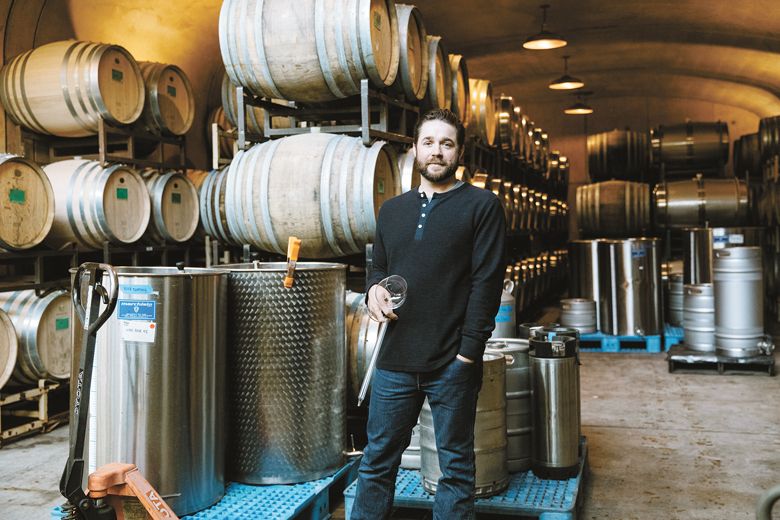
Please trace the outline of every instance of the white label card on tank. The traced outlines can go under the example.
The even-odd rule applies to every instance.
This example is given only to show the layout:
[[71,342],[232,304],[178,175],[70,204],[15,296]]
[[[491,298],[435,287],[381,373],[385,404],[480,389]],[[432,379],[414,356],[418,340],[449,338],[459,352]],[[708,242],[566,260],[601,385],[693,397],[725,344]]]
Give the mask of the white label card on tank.
[[744,236],[741,234],[732,234],[728,236],[728,240],[729,244],[744,244]]
[[121,333],[121,337],[122,341],[126,341],[150,343],[154,343],[157,327],[156,322],[152,321],[136,320],[119,320]]

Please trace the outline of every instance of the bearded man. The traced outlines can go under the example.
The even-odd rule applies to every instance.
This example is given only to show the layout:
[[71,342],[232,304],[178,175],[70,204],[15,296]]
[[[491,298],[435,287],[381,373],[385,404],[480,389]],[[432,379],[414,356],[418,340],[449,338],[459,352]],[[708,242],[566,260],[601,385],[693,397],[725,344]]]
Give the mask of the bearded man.
[[[445,520],[474,518],[474,424],[478,391],[481,385],[483,352],[494,326],[501,295],[505,264],[504,254],[505,220],[500,202],[493,193],[456,180],[455,175],[464,147],[465,129],[455,114],[448,110],[433,110],[420,118],[415,130],[415,165],[421,175],[421,186],[384,203],[379,213],[373,251],[373,269],[367,283],[367,304],[372,317],[388,326],[373,378],[367,429],[368,441],[360,467],[356,495],[351,514],[353,520],[389,518],[392,508],[396,478],[403,450],[407,447],[425,397],[431,406],[441,473],[433,508],[434,519]],[[392,273],[404,277],[409,285],[404,305],[393,312],[388,292],[376,283]]]

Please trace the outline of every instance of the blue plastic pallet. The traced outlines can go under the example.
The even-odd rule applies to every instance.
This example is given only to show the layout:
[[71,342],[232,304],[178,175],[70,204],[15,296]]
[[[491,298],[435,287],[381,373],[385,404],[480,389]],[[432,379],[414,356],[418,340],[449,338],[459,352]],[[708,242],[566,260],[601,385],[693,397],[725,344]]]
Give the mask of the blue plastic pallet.
[[356,479],[360,458],[351,460],[332,476],[309,482],[291,485],[273,485],[257,486],[232,482],[228,484],[225,495],[220,502],[208,509],[183,518],[203,520],[256,520],[261,518],[265,520],[323,520],[330,517],[331,509],[331,493],[340,494],[342,490]]
[[683,328],[665,324],[664,331],[664,349],[668,352],[671,347],[675,345],[679,344],[683,342],[684,334]]
[[656,353],[661,352],[661,335],[639,336],[615,336],[609,335],[599,332],[582,334],[580,338],[580,350],[583,352],[633,352]]
[[[582,498],[584,478],[587,472],[587,443],[584,436],[581,441],[582,453],[579,471],[577,477],[560,481],[539,479],[529,471],[513,474],[507,490],[496,496],[475,500],[475,509],[477,513],[487,513],[497,515],[536,517],[541,520],[575,520]],[[395,507],[419,509],[432,509],[434,502],[434,495],[427,493],[423,488],[419,472],[401,469],[397,478],[394,502]],[[344,491],[346,514],[346,518],[350,517],[355,495],[357,483],[355,482]]]

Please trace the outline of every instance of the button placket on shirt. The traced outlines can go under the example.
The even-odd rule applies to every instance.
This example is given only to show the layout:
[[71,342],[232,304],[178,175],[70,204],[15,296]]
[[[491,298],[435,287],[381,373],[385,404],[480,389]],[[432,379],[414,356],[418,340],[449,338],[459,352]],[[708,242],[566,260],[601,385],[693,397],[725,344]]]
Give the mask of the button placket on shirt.
[[427,221],[427,217],[430,213],[438,200],[435,196],[430,200],[427,199],[424,193],[420,193],[421,202],[420,215],[415,235],[415,240],[421,240],[423,235],[425,224]]

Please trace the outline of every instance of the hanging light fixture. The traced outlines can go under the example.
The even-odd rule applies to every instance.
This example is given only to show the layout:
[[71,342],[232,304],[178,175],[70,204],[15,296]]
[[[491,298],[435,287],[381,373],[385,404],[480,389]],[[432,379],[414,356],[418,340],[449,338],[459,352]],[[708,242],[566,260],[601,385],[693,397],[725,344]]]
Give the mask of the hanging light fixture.
[[543,15],[540,33],[530,37],[523,43],[523,47],[530,50],[546,50],[559,48],[567,45],[567,41],[560,36],[547,30],[546,27],[546,10],[550,7],[549,4],[539,5],[543,12]]
[[549,84],[548,87],[554,90],[571,90],[581,88],[585,85],[583,81],[568,74],[568,60],[571,56],[563,56],[564,64],[564,74],[560,77]]
[[592,94],[592,92],[583,92],[577,95],[578,101],[572,105],[564,109],[564,113],[570,115],[586,115],[591,114],[594,112],[593,108],[588,105],[584,102],[584,97]]

